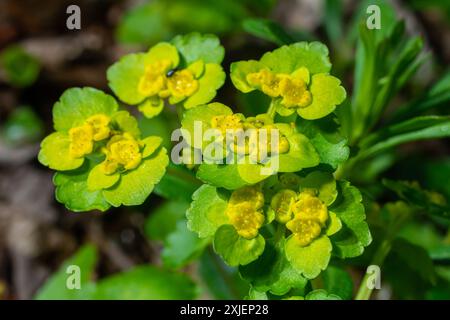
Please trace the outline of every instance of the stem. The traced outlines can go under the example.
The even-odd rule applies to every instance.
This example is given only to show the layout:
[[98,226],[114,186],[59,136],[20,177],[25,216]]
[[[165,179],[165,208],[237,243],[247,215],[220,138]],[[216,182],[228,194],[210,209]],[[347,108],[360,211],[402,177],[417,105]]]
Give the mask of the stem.
[[[385,234],[384,238],[377,249],[371,261],[371,265],[376,265],[379,267],[381,267],[386,257],[389,253],[391,249],[393,240],[395,239],[397,234],[400,229],[409,219],[413,213],[412,212],[405,212],[397,216],[395,220],[391,222]],[[369,300],[373,290],[373,287],[371,290],[367,285],[368,278],[372,276],[366,272],[361,282],[360,286],[354,300]]]
[[[372,260],[371,265],[375,265],[380,266],[382,265],[391,248],[391,239],[385,239],[380,245],[377,250]],[[373,290],[373,288],[369,288],[367,285],[368,280],[372,275],[366,272],[361,282],[360,286],[356,295],[355,300],[369,300]]]
[[283,238],[285,234],[285,229],[286,231],[285,225],[279,223],[275,232],[274,237],[275,242],[279,242],[279,240]]
[[276,112],[276,107],[274,103],[274,99],[273,98],[268,109],[266,113],[267,115],[273,119],[274,119]]
[[183,118],[184,107],[180,104],[176,104],[175,108],[176,108],[177,115],[180,122],[180,124]]

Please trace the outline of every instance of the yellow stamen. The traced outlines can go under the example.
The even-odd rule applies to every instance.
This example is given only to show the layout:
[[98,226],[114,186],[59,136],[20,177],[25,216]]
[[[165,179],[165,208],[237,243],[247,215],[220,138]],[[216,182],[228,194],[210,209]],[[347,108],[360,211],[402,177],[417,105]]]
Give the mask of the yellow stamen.
[[94,130],[91,125],[85,124],[85,125],[69,129],[70,145],[70,153],[71,157],[76,158],[84,157],[83,156],[92,152],[93,150],[93,138]]
[[93,140],[95,141],[99,141],[108,138],[110,134],[110,129],[109,127],[110,119],[107,115],[99,114],[97,115],[92,116],[86,120],[86,123],[92,126],[93,130]]
[[187,69],[185,69],[180,71],[176,71],[171,77],[167,78],[167,86],[172,96],[179,98],[188,97],[196,92],[199,86],[198,81],[194,77],[193,72]]

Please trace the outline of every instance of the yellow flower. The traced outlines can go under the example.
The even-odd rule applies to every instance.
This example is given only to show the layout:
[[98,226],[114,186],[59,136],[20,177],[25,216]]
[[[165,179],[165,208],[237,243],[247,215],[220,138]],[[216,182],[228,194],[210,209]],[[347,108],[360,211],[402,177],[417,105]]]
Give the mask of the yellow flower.
[[70,156],[74,158],[79,158],[84,156],[93,152],[94,144],[95,141],[99,141],[108,138],[110,134],[110,127],[109,129],[110,118],[103,114],[97,114],[86,119],[84,124],[80,126],[69,129],[70,145]]
[[292,211],[292,206],[294,202],[297,197],[297,193],[292,190],[286,189],[279,192],[272,198],[271,202],[271,206],[275,213],[275,218],[278,222],[282,223],[286,223],[292,219],[293,212]]
[[72,128],[69,130],[70,144],[70,156],[74,158],[80,158],[87,154],[91,153],[93,150],[94,142],[93,140],[94,130],[92,126],[86,123],[85,125],[77,127]]
[[244,202],[234,205],[228,207],[226,212],[229,218],[231,223],[235,228],[238,234],[243,237],[247,239],[252,239],[258,235],[258,231],[264,222],[264,216],[261,212],[261,210],[256,210],[253,204],[249,202]]
[[286,226],[294,235],[294,237],[300,246],[305,246],[309,245],[312,241],[320,235],[321,231],[321,227],[316,221],[312,220],[303,220],[296,218],[287,223]]
[[294,237],[300,246],[307,246],[321,234],[322,228],[325,228],[329,219],[329,213],[326,205],[317,195],[315,189],[304,188],[302,192],[298,193],[289,189],[285,189],[278,192],[271,200],[271,207],[275,213],[275,218],[278,222],[286,224],[286,226],[294,235]]
[[113,136],[106,146],[103,151],[106,155],[106,158],[102,165],[103,165],[103,171],[107,174],[111,174],[115,173],[118,169],[123,170],[130,170],[136,168],[140,163],[142,159],[142,155],[140,150],[140,146],[137,140],[133,136],[128,133]]
[[86,120],[86,123],[92,126],[93,130],[93,140],[95,141],[99,141],[108,138],[110,134],[110,127],[109,129],[110,118],[105,115],[101,114],[99,114],[91,117]]
[[138,86],[138,92],[146,96],[152,96],[156,95],[165,89],[166,85],[166,74],[172,66],[172,62],[166,59],[162,59],[164,60],[157,61],[147,66],[143,75],[140,79]]
[[306,191],[302,191],[298,197],[298,201],[295,202],[292,206],[292,210],[296,218],[302,220],[314,220],[323,226],[328,219],[328,213],[327,206],[316,196],[315,196],[313,191],[309,190],[304,190]]
[[302,108],[307,106],[311,103],[312,99],[311,93],[308,91],[306,83],[300,78],[288,77],[290,78],[285,78],[280,81],[280,94],[282,98],[283,98],[281,102],[285,107],[290,108],[298,107]]
[[237,114],[233,114],[231,115],[222,115],[216,116],[212,118],[211,123],[212,128],[218,129],[225,137],[226,131],[227,130],[236,130],[243,129],[244,127],[243,121],[241,116]]
[[267,69],[263,69],[258,72],[248,74],[247,79],[248,83],[256,87],[261,89],[264,93],[273,98],[280,97],[282,98],[281,103],[287,108],[297,108],[295,107],[303,108],[311,104],[312,100],[311,92],[308,90],[309,72],[307,69],[302,67],[291,74],[286,74],[280,73],[276,74]]
[[253,187],[246,187],[234,191],[229,200],[226,212],[230,222],[234,227],[239,235],[247,239],[251,239],[257,236],[259,230],[263,224],[265,219],[262,213],[262,208],[264,204],[264,196],[260,191]]
[[176,71],[172,76],[168,77],[167,81],[167,85],[168,89],[173,97],[178,98],[182,98],[190,96],[197,91],[199,86],[198,81],[194,78],[194,74],[189,69],[183,69],[185,70]]
[[280,81],[286,76],[281,74],[280,75],[276,75],[267,69],[263,69],[258,72],[254,73],[247,74],[247,81],[251,84],[257,87],[261,88],[262,91],[269,96],[274,97],[278,97],[280,94]]

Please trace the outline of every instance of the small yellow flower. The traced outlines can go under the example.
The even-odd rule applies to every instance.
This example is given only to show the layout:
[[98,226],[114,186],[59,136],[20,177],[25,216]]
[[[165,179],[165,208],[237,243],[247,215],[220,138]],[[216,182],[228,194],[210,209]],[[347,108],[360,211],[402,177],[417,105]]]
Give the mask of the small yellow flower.
[[253,204],[249,202],[243,202],[238,204],[234,205],[228,207],[226,212],[232,225],[234,226],[238,234],[243,237],[247,239],[252,239],[258,235],[258,231],[264,222],[264,216],[261,212],[261,210],[256,210]]
[[309,245],[312,241],[320,235],[321,231],[321,226],[316,221],[312,220],[303,220],[298,218],[294,218],[294,219],[288,222],[285,226],[294,234],[294,238],[301,247]]
[[307,106],[311,103],[312,99],[311,93],[308,91],[306,83],[302,79],[298,78],[290,77],[286,77],[280,81],[280,94],[282,98],[283,98],[281,102],[285,107],[289,108],[293,108],[298,107],[302,108]]
[[284,75],[276,75],[267,69],[263,69],[258,72],[254,73],[247,74],[247,81],[251,84],[257,87],[261,88],[262,91],[269,96],[276,97],[280,95],[280,82],[284,77]]
[[173,97],[178,98],[182,98],[191,96],[192,94],[196,92],[199,86],[198,81],[194,78],[194,74],[188,68],[183,70],[177,71],[171,76],[167,78],[167,85],[168,89]]
[[285,223],[287,228],[294,234],[294,237],[300,246],[307,246],[320,235],[322,228],[325,227],[329,217],[327,206],[317,197],[314,190],[310,189],[305,189],[298,195],[294,190],[286,189],[277,193],[272,199],[271,206],[275,213],[275,219],[281,223]]
[[146,66],[145,71],[143,75],[140,79],[138,86],[138,92],[146,96],[152,96],[156,95],[165,88],[166,84],[166,73],[169,71],[172,64],[170,60],[161,60]]
[[316,196],[315,196],[313,191],[309,190],[304,190],[306,191],[302,191],[298,197],[298,201],[297,201],[292,205],[292,209],[295,216],[295,218],[302,220],[314,220],[323,226],[328,219],[328,213],[327,206]]
[[109,127],[110,119],[108,116],[102,114],[98,114],[91,117],[86,120],[86,123],[93,127],[93,140],[95,141],[99,141],[105,139],[109,137],[111,131]]
[[312,100],[311,92],[308,90],[307,81],[309,81],[309,71],[305,68],[300,68],[291,74],[284,74],[282,73],[276,74],[267,69],[263,69],[258,72],[248,74],[247,79],[248,83],[258,88],[267,95],[273,98],[280,97],[282,98],[281,103],[287,108],[304,108],[311,104]]
[[91,153],[93,150],[94,142],[93,140],[94,130],[92,126],[86,123],[85,125],[77,127],[72,128],[69,130],[70,144],[70,156],[74,158],[80,158],[87,154]]
[[229,200],[226,212],[230,222],[234,227],[239,235],[247,239],[251,239],[257,236],[259,230],[263,224],[265,219],[262,213],[262,208],[264,204],[264,196],[260,191],[253,187],[244,187],[244,188],[234,191]]
[[297,193],[292,190],[286,189],[279,192],[272,198],[271,202],[271,206],[275,213],[275,218],[278,222],[282,223],[286,223],[292,219],[293,212],[292,211],[292,206],[295,201],[297,197]]
[[212,118],[211,123],[212,128],[218,129],[225,137],[226,131],[227,130],[237,130],[245,128],[243,123],[242,116],[241,118],[238,114],[234,114],[232,115],[222,115],[216,116]]
[[106,147],[103,151],[106,155],[106,159],[103,163],[103,171],[107,174],[111,174],[115,173],[118,169],[122,169],[129,170],[136,168],[140,163],[142,159],[142,155],[140,150],[140,146],[137,140],[133,136],[128,133],[125,133],[121,135],[116,135],[111,138]]

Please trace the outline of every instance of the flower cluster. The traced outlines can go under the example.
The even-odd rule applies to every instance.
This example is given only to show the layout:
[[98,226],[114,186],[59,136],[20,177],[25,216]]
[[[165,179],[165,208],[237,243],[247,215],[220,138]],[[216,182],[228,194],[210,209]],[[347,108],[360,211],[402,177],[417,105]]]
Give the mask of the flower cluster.
[[231,69],[231,78],[236,88],[245,93],[255,90],[259,90],[273,99],[277,112],[283,116],[288,116],[296,111],[302,118],[310,120],[319,119],[333,112],[337,105],[343,102],[346,96],[345,90],[340,84],[340,80],[330,75],[331,64],[328,58],[328,49],[323,44],[316,42],[309,43],[302,42],[282,47],[266,54],[259,60],[240,61],[232,64]]
[[216,90],[222,86],[225,79],[225,75],[220,64],[224,56],[223,48],[216,37],[194,33],[183,37],[179,36],[173,39],[171,43],[163,42],[154,46],[146,53],[129,54],[121,58],[121,60],[110,67],[107,74],[110,86],[114,92],[122,101],[131,105],[138,105],[139,110],[148,118],[156,116],[162,111],[166,101],[173,105],[181,105],[187,109],[207,103],[215,97]]
[[[136,119],[126,111],[120,111],[114,98],[98,90],[91,88],[74,88],[66,91],[55,105],[53,111],[54,126],[56,131],[43,140],[38,158],[41,163],[57,171],[54,181],[57,186],[56,194],[58,200],[66,204],[68,208],[74,211],[86,211],[94,209],[105,210],[112,206],[141,204],[164,174],[168,161],[165,149],[161,147],[161,138],[152,136],[141,139],[141,135]],[[133,189],[142,184],[139,192]],[[72,187],[76,183],[81,190]]]

